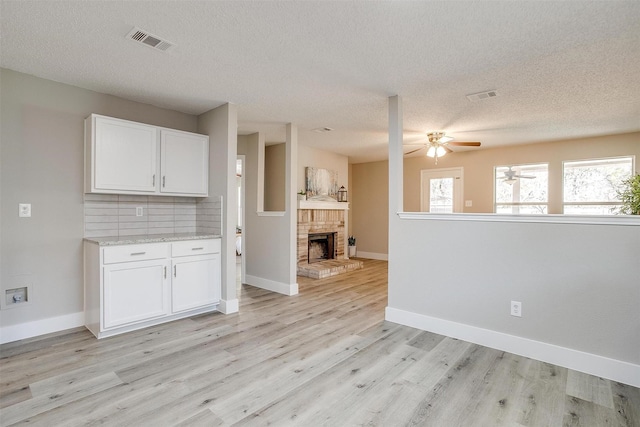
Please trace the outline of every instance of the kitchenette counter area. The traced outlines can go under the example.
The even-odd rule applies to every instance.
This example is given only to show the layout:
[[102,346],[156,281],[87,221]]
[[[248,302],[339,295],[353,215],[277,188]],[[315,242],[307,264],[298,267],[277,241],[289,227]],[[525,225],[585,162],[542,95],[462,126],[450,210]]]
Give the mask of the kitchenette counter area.
[[111,246],[137,244],[151,243],[172,242],[192,240],[217,239],[221,238],[221,235],[206,233],[172,233],[170,234],[159,234],[139,235],[125,236],[103,237],[85,237],[84,240],[88,242],[97,244],[100,246]]

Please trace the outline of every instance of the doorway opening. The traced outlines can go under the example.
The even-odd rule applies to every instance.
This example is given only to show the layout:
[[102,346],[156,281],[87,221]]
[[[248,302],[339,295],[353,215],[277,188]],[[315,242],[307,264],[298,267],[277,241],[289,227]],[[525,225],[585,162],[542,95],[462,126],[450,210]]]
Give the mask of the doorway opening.
[[[236,163],[236,178],[238,205],[237,207],[236,234],[236,279],[240,284],[245,283],[246,269],[246,257],[243,255],[245,246],[245,239],[246,235],[244,227],[245,219],[245,180],[244,170],[245,166],[245,155],[238,155]],[[238,272],[238,263],[240,267]]]

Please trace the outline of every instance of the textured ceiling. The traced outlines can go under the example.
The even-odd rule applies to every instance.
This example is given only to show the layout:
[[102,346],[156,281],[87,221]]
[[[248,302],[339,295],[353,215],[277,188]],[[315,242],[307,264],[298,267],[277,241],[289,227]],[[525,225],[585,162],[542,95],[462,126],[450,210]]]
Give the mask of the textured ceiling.
[[[284,141],[284,123],[298,124],[300,143],[350,156],[351,163],[387,158],[387,96],[398,94],[404,98],[405,140],[414,141],[428,131],[443,130],[460,141],[482,141],[484,147],[639,131],[640,121],[640,1],[505,2],[497,1],[450,2],[358,1],[252,2],[164,1],[1,1],[0,67],[117,96],[197,115],[227,102],[238,104],[240,133],[265,132],[267,141]],[[177,46],[164,53],[137,44],[124,37],[135,26],[168,40]],[[500,96],[484,101],[470,103],[464,95],[496,89]],[[311,132],[320,126],[336,129],[329,133]]]

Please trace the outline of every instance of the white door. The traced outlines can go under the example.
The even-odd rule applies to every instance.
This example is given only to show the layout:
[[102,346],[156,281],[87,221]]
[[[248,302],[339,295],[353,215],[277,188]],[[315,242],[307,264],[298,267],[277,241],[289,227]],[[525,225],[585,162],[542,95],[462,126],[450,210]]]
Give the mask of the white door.
[[161,176],[160,191],[164,193],[189,194],[206,196],[208,192],[208,164],[209,160],[208,151],[209,142],[207,137],[199,135],[176,131],[163,130],[161,132]]
[[99,190],[112,190],[146,192],[155,192],[156,186],[157,158],[157,148],[158,142],[157,129],[152,126],[115,119],[100,117],[95,117],[95,163],[94,168],[95,188]]
[[146,261],[112,264],[104,267],[104,302],[103,311],[104,329],[147,320],[167,315],[170,311],[168,286],[169,280],[169,263],[165,260]]
[[421,211],[433,213],[451,213],[462,212],[463,186],[463,168],[450,168],[448,169],[433,169],[421,171]]
[[172,281],[172,310],[174,313],[199,307],[219,302],[221,291],[221,262],[220,253],[216,254],[182,258],[173,260]]

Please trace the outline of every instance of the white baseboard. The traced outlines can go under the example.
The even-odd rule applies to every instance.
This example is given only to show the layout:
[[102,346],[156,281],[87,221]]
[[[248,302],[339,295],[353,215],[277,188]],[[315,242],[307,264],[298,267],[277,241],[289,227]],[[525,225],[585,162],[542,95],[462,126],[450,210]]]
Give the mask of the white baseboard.
[[83,326],[85,319],[84,312],[78,312],[61,316],[22,323],[14,325],[4,326],[0,328],[0,344],[26,339],[46,334]]
[[392,322],[439,334],[542,361],[600,377],[623,383],[636,387],[640,387],[640,365],[634,364],[542,342],[477,327],[397,309],[386,306],[385,319]]
[[245,278],[246,283],[250,285],[274,292],[280,293],[289,296],[298,294],[298,283],[288,284],[258,277],[249,275],[246,275]]
[[376,253],[371,252],[357,251],[356,257],[358,258],[362,258],[378,260],[383,260],[388,261],[388,254]]
[[239,301],[238,299],[226,300],[222,299],[217,310],[224,314],[228,314],[235,313],[239,311]]

